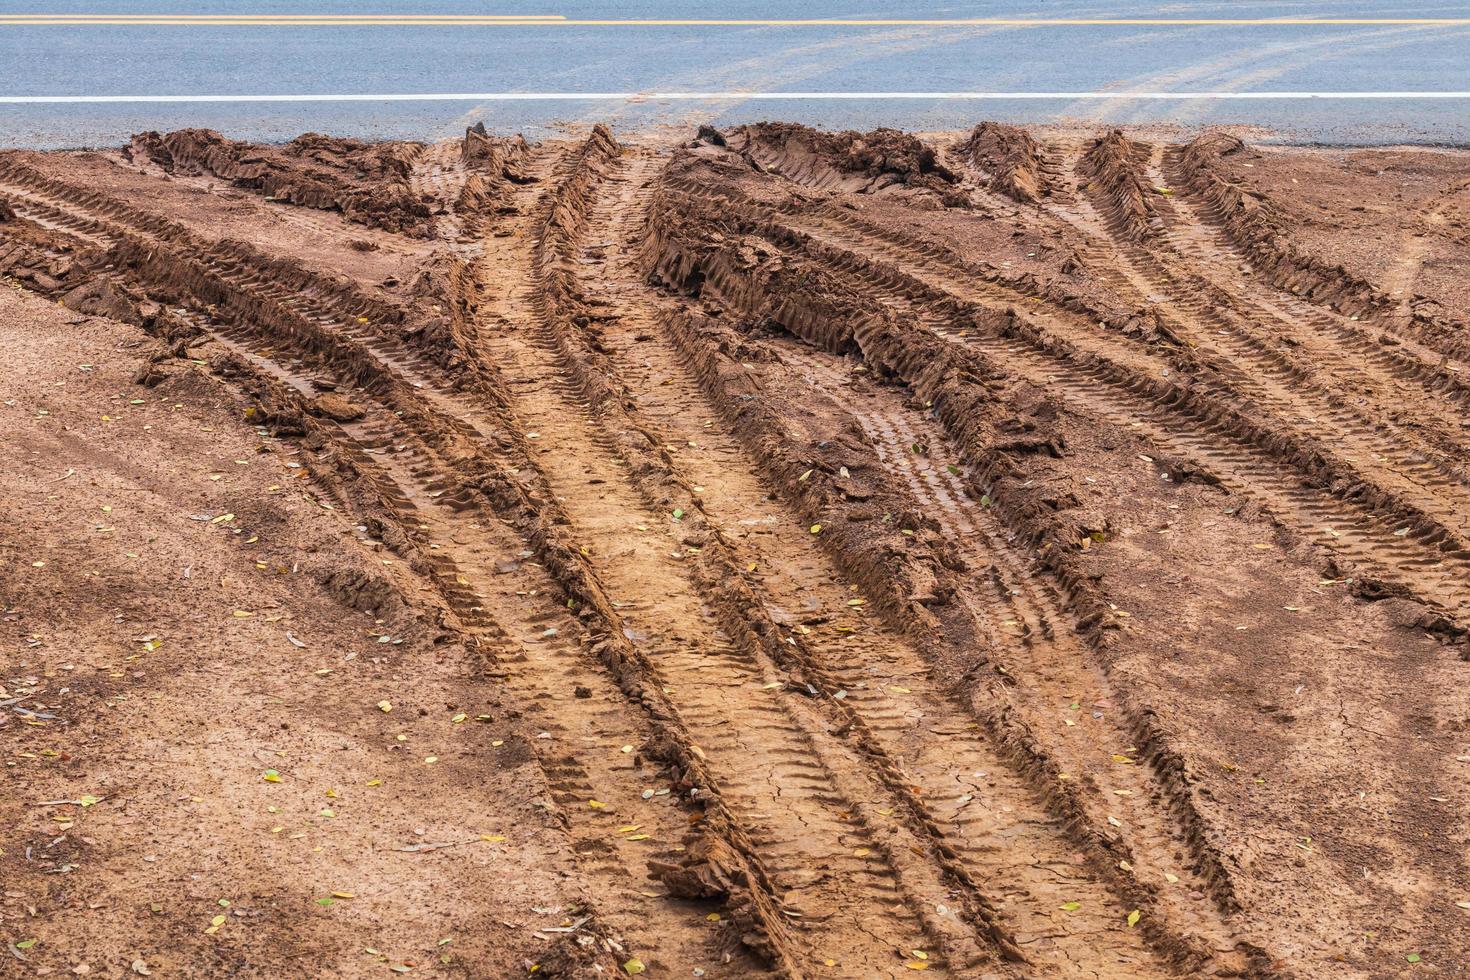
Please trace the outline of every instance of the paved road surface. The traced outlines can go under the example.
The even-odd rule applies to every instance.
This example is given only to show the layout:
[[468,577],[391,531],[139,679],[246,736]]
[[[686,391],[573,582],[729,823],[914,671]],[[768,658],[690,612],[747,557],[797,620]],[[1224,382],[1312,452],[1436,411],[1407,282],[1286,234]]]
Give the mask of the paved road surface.
[[[522,0],[491,5],[443,0],[373,4],[374,14],[548,16],[568,21],[513,20],[507,23],[361,22],[364,6],[351,0],[113,0],[11,0],[0,7],[0,98],[74,96],[78,103],[0,104],[0,145],[54,147],[118,143],[134,131],[200,125],[251,139],[285,139],[307,129],[373,137],[435,137],[457,132],[468,120],[535,135],[596,119],[610,119],[623,128],[781,117],[835,127],[961,128],[983,117],[1026,122],[1225,123],[1265,126],[1286,139],[1352,143],[1465,142],[1470,125],[1470,98],[1313,99],[1081,98],[1076,93],[1450,92],[1470,89],[1470,7],[1463,3],[1143,3],[1003,0],[991,3],[761,2],[714,4],[603,0]],[[529,93],[618,93],[614,99],[134,103],[90,101],[100,96],[293,96]],[[750,91],[792,93],[912,92],[1073,93],[1039,99],[895,99],[625,98],[628,93],[724,93]],[[847,25],[626,23],[696,18],[779,21],[798,17],[905,21]],[[1280,19],[1459,19],[1458,23],[1260,23]],[[1232,24],[1077,24],[1092,18],[1173,20],[1223,18]],[[913,23],[967,18],[1063,20],[1048,25]],[[259,19],[252,23],[183,22],[181,16],[238,15],[245,9]],[[146,23],[115,23],[119,15],[158,15]],[[35,23],[36,15],[56,15],[67,23]]]

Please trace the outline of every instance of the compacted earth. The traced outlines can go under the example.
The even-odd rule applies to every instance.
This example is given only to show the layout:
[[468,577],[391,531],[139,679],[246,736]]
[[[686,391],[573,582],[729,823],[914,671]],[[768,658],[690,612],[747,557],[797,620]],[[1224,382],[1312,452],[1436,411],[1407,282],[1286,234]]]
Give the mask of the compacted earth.
[[0,976],[900,977],[1463,976],[1470,957],[1470,158],[1458,151],[1256,148],[1226,134],[1029,131],[984,122],[968,134],[832,133],[773,123],[645,141],[608,132],[536,144],[476,127],[445,144],[367,144],[310,134],[283,146],[247,145],[206,130],[144,134],[110,152],[0,153]]

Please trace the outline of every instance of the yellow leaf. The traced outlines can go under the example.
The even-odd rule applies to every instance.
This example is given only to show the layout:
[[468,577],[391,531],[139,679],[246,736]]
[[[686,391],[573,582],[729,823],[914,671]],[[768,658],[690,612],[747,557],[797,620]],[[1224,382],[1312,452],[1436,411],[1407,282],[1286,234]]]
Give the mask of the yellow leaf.
[[925,961],[911,960],[907,960],[904,964],[907,969],[919,971],[926,970],[929,968],[929,963]]
[[815,523],[810,528],[810,533],[814,535],[820,534],[822,527],[821,523]]
[[1074,911],[1080,908],[1080,902],[1074,901],[1070,901],[1061,905],[1060,909],[1064,911]]
[[1127,919],[1127,923],[1130,928],[1134,927],[1139,921],[1141,917],[1141,911],[1136,909],[1129,912]]
[[393,706],[389,700],[383,700],[377,703],[377,707],[385,713],[393,711]]
[[495,834],[491,834],[487,835],[481,835],[481,840],[488,842],[505,842],[508,838],[503,835]]
[[646,968],[643,962],[639,959],[635,957],[630,959],[623,964],[623,968],[629,975],[635,975],[643,973]]
[[355,894],[347,891],[335,891],[331,893],[333,897],[340,899],[351,899],[355,898]]
[[635,834],[624,838],[629,841],[640,841],[649,839],[650,835],[646,834]]
[[588,801],[588,806],[595,809],[600,809],[605,808],[608,804],[594,799]]

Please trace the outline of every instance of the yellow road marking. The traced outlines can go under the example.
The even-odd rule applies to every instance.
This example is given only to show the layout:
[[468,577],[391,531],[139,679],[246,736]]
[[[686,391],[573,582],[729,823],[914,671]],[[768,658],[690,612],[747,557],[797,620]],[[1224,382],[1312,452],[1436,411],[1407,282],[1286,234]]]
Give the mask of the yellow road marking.
[[1297,26],[1470,26],[1470,18],[979,18],[848,18],[788,19],[574,19],[559,15],[399,15],[221,14],[217,15],[129,14],[0,14],[0,25],[57,26],[137,25],[144,26],[435,26],[544,26],[719,27],[868,27],[928,26],[937,27],[1092,27]]

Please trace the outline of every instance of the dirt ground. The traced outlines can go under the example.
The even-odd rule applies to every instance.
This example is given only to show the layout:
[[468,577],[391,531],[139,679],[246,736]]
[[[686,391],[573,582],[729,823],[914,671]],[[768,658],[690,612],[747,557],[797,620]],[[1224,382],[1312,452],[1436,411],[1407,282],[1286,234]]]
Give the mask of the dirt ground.
[[0,751],[0,975],[891,977],[1393,977],[1470,969],[1470,472],[1467,245],[1470,157],[1461,151],[1258,148],[1225,134],[1028,131],[987,123],[966,134],[826,133],[781,123],[642,139],[605,130],[539,145],[475,128],[445,144],[365,144],[314,135],[269,148],[202,131],[147,133],[104,153],[0,153]]

